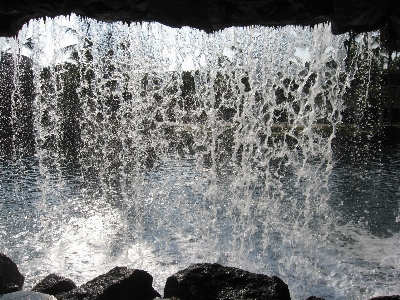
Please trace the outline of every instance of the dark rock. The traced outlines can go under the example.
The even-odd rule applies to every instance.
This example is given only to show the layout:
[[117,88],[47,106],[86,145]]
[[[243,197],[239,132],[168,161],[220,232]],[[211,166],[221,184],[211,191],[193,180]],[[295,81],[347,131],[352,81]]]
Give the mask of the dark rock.
[[55,295],[68,292],[72,290],[77,288],[76,284],[71,280],[67,278],[60,276],[56,274],[51,274],[47,276],[34,287],[33,286],[32,291],[43,293],[51,295]]
[[9,293],[4,295],[0,297],[1,300],[34,300],[32,299],[39,300],[57,300],[54,296],[46,294],[34,292],[32,291],[16,291],[18,292]]
[[335,0],[335,9],[332,13],[331,17],[333,34],[341,34],[352,30],[356,32],[372,31],[384,26],[392,12],[390,10],[393,8],[391,0],[373,1],[345,0]]
[[[24,24],[35,18],[65,15],[73,13],[106,22],[119,21],[128,22],[156,21],[174,27],[189,26],[211,32],[233,26],[249,26],[253,25],[270,26],[282,26],[289,25],[312,26],[326,22],[332,22],[332,33],[339,34],[352,30],[357,32],[377,30],[385,26],[390,30],[389,39],[395,39],[400,38],[398,23],[400,16],[400,1],[392,0],[295,0],[229,0],[225,1],[191,0],[170,1],[162,0],[101,0],[97,1],[89,0],[73,1],[65,0],[59,1],[37,0],[29,0],[29,6],[25,0],[16,0],[12,1],[0,0],[0,36],[15,36]],[[388,45],[393,43],[387,41]]]
[[152,284],[153,279],[151,275],[145,271],[133,269],[129,269],[125,267],[116,267],[107,273],[99,276],[78,288],[66,293],[57,295],[57,299],[62,300],[117,300],[151,300],[161,295],[153,289]]
[[254,300],[259,299],[267,300],[272,299],[288,300],[291,299],[288,287],[282,280],[275,276],[271,277],[265,275],[252,273],[236,268],[222,266],[218,264],[195,264],[186,269],[178,272],[168,278],[165,286],[164,293],[165,298],[174,298],[182,300],[209,300],[248,299]]
[[9,257],[4,254],[0,253],[0,294],[12,293],[21,290],[24,283],[24,277],[19,271],[17,266]]
[[380,296],[369,299],[370,300],[400,300],[400,295],[393,295],[389,296]]
[[307,300],[324,300],[326,299],[314,296],[312,296],[306,299]]

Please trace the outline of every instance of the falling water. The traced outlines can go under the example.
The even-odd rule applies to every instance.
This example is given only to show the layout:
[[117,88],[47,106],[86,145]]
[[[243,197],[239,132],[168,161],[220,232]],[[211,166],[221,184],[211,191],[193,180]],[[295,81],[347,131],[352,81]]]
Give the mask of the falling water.
[[[346,107],[343,94],[360,67],[346,69],[345,36],[332,36],[328,25],[309,30],[292,27],[276,29],[258,27],[232,28],[211,34],[187,28],[176,30],[157,24],[107,24],[72,16],[70,22],[63,18],[33,21],[14,39],[1,39],[0,46],[12,58],[14,83],[9,120],[15,133],[22,125],[19,111],[31,112],[32,149],[20,141],[29,140],[29,135],[13,134],[1,151],[1,198],[0,249],[12,257],[25,275],[28,288],[50,272],[57,272],[81,284],[119,264],[147,270],[154,276],[156,288],[161,292],[167,276],[195,262],[216,262],[282,278],[289,286],[293,299],[303,299],[313,294],[329,299],[363,299],[375,295],[399,293],[399,204],[400,190],[395,186],[388,187],[395,197],[384,205],[392,219],[380,232],[373,232],[362,217],[356,223],[351,215],[351,201],[340,189],[352,180],[365,180],[364,166],[346,169],[354,160],[340,164],[345,157],[335,156],[333,147]],[[24,68],[19,66],[22,52],[32,64],[34,97],[29,105],[19,96],[24,85],[19,81]],[[372,38],[358,41],[357,48],[368,60],[372,54]],[[400,161],[398,149],[392,153],[388,175],[397,173]],[[371,163],[385,164],[385,158],[380,156]],[[347,213],[340,210],[349,205]],[[358,149],[348,153],[361,153]]]

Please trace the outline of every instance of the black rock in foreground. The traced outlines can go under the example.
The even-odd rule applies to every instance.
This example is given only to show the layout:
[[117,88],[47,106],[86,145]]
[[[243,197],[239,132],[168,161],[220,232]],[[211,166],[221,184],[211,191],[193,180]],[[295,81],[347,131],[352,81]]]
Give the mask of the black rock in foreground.
[[33,286],[32,291],[43,293],[51,295],[55,295],[68,292],[73,290],[77,288],[76,284],[71,280],[67,278],[60,276],[56,274],[51,274],[47,276],[34,287]]
[[19,271],[17,266],[9,257],[4,254],[0,253],[0,294],[4,294],[19,291],[21,290],[24,283],[24,277]]
[[116,267],[107,273],[99,276],[76,289],[69,292],[57,295],[57,299],[62,300],[136,300],[151,300],[157,297],[161,297],[159,293],[153,289],[152,285],[153,279],[151,275],[145,271],[134,269],[129,269],[125,267]]
[[[58,300],[153,300],[162,296],[152,288],[153,277],[145,271],[120,267],[116,267],[107,273],[99,276],[76,289],[72,281],[59,275],[51,274],[34,287],[32,292],[27,291],[21,292],[24,280],[16,265],[9,257],[0,252],[0,299],[20,299],[28,297],[34,294],[42,299],[54,299],[50,294],[54,295]],[[165,298],[173,298],[173,300],[229,300],[233,299],[248,300],[291,300],[288,286],[276,276],[270,277],[265,275],[251,273],[237,268],[227,267],[217,264],[196,264],[178,272],[168,278],[165,288]],[[400,300],[400,295],[374,297],[368,300]],[[311,296],[306,300],[324,300],[315,296]],[[74,288],[68,292],[64,291]],[[38,291],[44,294],[39,295]]]
[[183,300],[226,300],[230,299],[275,300],[290,300],[290,294],[287,285],[279,278],[275,276],[271,277],[264,275],[251,273],[237,268],[227,267],[217,264],[195,264],[186,269],[178,272],[168,278],[165,286],[164,293],[164,298],[173,298]]

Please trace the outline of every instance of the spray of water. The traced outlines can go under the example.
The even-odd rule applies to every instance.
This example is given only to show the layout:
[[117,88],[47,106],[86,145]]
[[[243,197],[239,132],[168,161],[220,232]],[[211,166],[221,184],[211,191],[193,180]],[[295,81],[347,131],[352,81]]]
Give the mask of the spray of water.
[[[167,276],[195,262],[216,262],[280,277],[288,283],[293,299],[301,299],[315,293],[328,299],[361,299],[383,291],[388,294],[396,291],[396,280],[384,265],[381,278],[355,275],[366,267],[354,261],[351,250],[359,254],[357,238],[370,235],[357,232],[348,224],[338,224],[336,213],[329,204],[331,194],[329,182],[334,164],[332,146],[344,110],[343,95],[355,75],[355,70],[346,70],[344,36],[331,36],[328,26],[308,30],[292,27],[277,29],[256,27],[227,29],[210,35],[191,29],[174,30],[158,24],[124,25],[118,23],[108,24],[72,17],[70,24],[64,19],[31,22],[16,39],[1,40],[10,48],[16,66],[20,51],[27,51],[33,62],[33,84],[35,92],[31,110],[33,115],[34,156],[19,155],[20,146],[13,142],[12,161],[2,160],[3,173],[13,174],[12,188],[2,187],[8,209],[7,225],[1,227],[2,247],[19,262],[30,284],[51,272],[58,272],[81,283],[119,264],[147,270],[155,276],[155,284],[160,292]],[[15,87],[11,120],[14,128],[19,122],[15,107],[20,105]],[[393,256],[390,267],[399,270],[398,253]],[[367,39],[358,43],[364,47],[371,42]],[[375,280],[377,286],[372,286],[368,278]],[[14,215],[24,211],[25,218]]]

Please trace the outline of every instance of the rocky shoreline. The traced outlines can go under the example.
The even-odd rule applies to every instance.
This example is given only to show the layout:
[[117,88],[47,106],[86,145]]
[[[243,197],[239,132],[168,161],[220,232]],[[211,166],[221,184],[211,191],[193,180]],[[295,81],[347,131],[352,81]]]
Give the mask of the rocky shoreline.
[[[0,252],[0,300],[12,299],[31,300],[128,300],[145,300],[162,299],[160,293],[152,288],[153,277],[146,271],[124,267],[116,267],[105,274],[99,276],[78,287],[72,280],[56,274],[51,274],[42,279],[31,291],[21,292],[25,278],[19,271],[17,265],[8,257]],[[245,300],[291,300],[290,293],[287,285],[279,277],[252,273],[236,268],[213,264],[204,263],[193,265],[172,275],[167,279],[164,290],[164,299],[185,300]],[[400,295],[373,297],[369,300],[400,300]],[[306,300],[325,300],[315,296],[311,296]]]

